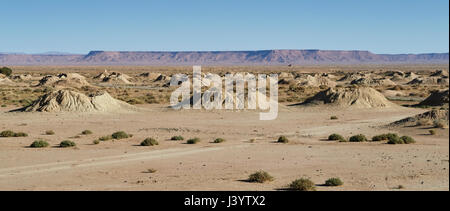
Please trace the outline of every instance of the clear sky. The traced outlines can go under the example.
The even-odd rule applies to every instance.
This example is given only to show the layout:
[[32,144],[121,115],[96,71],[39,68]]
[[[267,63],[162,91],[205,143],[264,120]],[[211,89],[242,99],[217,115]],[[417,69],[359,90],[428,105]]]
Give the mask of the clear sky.
[[218,0],[59,0],[0,0],[0,52],[14,52],[37,53],[53,51],[79,53],[86,53],[91,50],[154,51],[219,50],[305,49],[348,50],[367,50],[377,53],[416,53],[449,52],[449,0],[443,0]]

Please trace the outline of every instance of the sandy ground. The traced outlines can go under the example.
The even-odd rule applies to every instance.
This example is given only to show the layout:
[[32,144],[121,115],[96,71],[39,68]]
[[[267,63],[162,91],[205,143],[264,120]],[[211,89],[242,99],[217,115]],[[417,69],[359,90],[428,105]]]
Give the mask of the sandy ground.
[[[30,137],[20,138],[0,138],[0,190],[283,190],[291,181],[303,176],[308,177],[318,185],[318,190],[395,190],[401,184],[405,190],[449,190],[449,129],[439,129],[436,136],[427,135],[428,128],[387,128],[382,126],[394,121],[426,111],[421,109],[403,108],[392,110],[340,110],[317,108],[281,107],[277,121],[260,121],[258,111],[207,111],[189,110],[175,111],[159,105],[144,106],[142,112],[109,114],[37,113],[3,113],[11,108],[0,108],[0,130],[26,131]],[[369,137],[385,132],[393,132],[414,137],[418,143],[409,145],[390,145],[383,143],[341,143],[324,141],[330,133],[339,133],[346,136],[362,133]],[[135,135],[130,139],[102,142],[97,145],[92,144],[93,139],[121,130]],[[258,170],[265,170],[275,177],[274,181],[262,184],[247,183],[248,175]],[[37,138],[47,138],[53,147],[36,149],[26,147]],[[182,141],[169,141],[173,135],[181,135],[186,138],[199,137],[203,141],[195,145],[189,145]],[[340,187],[330,187],[320,186],[330,177],[340,177],[345,183]],[[147,137],[155,137],[161,145],[150,147],[142,147],[138,144]],[[71,139],[77,143],[76,148],[58,148],[59,141]],[[292,141],[287,144],[274,143],[279,135],[285,135]],[[86,129],[92,130],[95,134],[69,139]],[[217,137],[226,138],[226,142],[219,144],[210,143]],[[56,135],[43,135],[45,130],[54,130]],[[157,169],[156,173],[146,173],[146,169]],[[329,120],[332,115],[338,116],[339,120]]]

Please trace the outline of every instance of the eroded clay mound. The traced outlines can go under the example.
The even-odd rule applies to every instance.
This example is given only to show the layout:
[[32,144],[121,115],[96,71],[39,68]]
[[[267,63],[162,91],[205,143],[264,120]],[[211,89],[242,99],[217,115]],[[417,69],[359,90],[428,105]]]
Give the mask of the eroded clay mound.
[[56,76],[51,76],[51,75],[43,77],[39,82],[38,86],[49,86],[58,87],[56,86],[65,87],[75,87],[79,88],[85,86],[90,86],[90,84],[86,81],[85,77],[79,74],[75,73],[63,73]]
[[96,79],[101,79],[101,81],[105,83],[120,84],[131,84],[132,77],[129,76],[125,74],[117,72],[108,72],[106,69],[104,72],[93,78]]
[[350,83],[353,84],[358,85],[375,86],[390,86],[395,85],[397,84],[389,79],[382,78],[380,79],[364,78],[360,78],[355,80],[354,80]]
[[84,95],[84,94],[69,90],[58,90],[44,95],[34,102],[29,106],[22,108],[21,111],[30,112],[34,111],[43,112],[122,112],[136,110],[135,107],[124,102],[113,98],[106,92],[100,93],[95,95],[89,96]]
[[153,73],[147,72],[145,73],[139,74],[138,77],[140,78],[149,80],[154,81],[162,74],[158,73]]
[[314,96],[306,100],[302,105],[322,105],[320,104],[337,107],[368,108],[384,108],[397,107],[397,105],[391,102],[384,97],[384,95],[372,88],[368,87],[359,87],[355,88],[331,88],[327,90],[320,92]]
[[314,76],[308,75],[304,78],[296,79],[299,81],[299,85],[301,86],[316,87],[322,86],[331,87],[335,87],[337,83],[331,80],[326,76],[316,75]]
[[449,83],[449,78],[439,77],[418,77],[420,78],[416,78],[406,84],[411,85],[448,85]]
[[9,79],[9,78],[2,74],[0,74],[0,85],[8,85],[10,86],[15,84],[14,82]]
[[28,74],[19,74],[21,75],[16,75],[12,76],[12,79],[15,80],[27,81],[32,80],[36,80],[40,77],[33,77],[32,75]]
[[438,70],[434,72],[429,76],[436,77],[449,77],[449,75],[448,71],[442,70]]
[[449,103],[449,90],[444,90],[446,91],[441,91],[433,92],[430,96],[420,103],[419,104],[419,105],[432,106],[442,106]]
[[393,122],[393,123],[389,124],[389,126],[414,126],[422,124],[431,124],[436,121],[446,121],[448,124],[449,118],[449,110],[447,109],[445,110],[433,110],[420,114]]

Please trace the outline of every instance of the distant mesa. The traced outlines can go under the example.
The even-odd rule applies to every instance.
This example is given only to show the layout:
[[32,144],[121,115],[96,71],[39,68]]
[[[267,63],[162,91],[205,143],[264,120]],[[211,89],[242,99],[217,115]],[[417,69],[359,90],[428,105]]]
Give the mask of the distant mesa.
[[368,51],[350,51],[328,50],[262,50],[260,51],[176,51],[172,52],[154,51],[92,51],[85,55],[64,53],[58,54],[54,52],[45,54],[0,54],[0,64],[5,65],[280,65],[284,66],[324,64],[411,64],[424,63],[449,64],[449,53],[409,54],[375,54]]

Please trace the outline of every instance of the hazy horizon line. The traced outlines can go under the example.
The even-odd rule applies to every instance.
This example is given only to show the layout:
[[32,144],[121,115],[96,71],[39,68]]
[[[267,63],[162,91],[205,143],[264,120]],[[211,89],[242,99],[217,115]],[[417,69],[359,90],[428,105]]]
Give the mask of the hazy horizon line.
[[287,49],[282,48],[278,49],[265,49],[243,50],[92,50],[85,52],[87,53],[79,52],[55,51],[32,52],[28,52],[0,51],[0,54],[5,54],[28,55],[86,55],[92,52],[241,52],[274,51],[290,51],[288,50],[297,51],[350,51],[363,52],[367,52],[375,54],[388,55],[401,55],[434,54],[441,54],[450,53],[449,51],[443,52],[432,52],[410,53],[411,52],[405,53],[379,53],[368,50],[358,49],[349,50],[347,49],[342,50],[336,49]]

